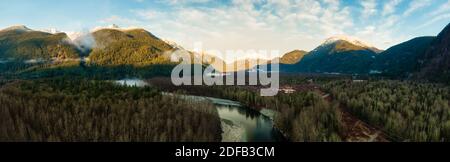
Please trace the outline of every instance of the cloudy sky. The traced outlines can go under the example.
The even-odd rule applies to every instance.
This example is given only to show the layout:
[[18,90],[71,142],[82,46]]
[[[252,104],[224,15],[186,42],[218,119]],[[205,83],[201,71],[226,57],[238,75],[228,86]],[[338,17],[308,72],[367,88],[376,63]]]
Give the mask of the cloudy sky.
[[270,50],[278,50],[286,52],[296,49],[311,50],[323,42],[326,38],[336,35],[348,35],[356,37],[379,48],[384,49],[417,36],[436,35],[450,22],[450,0],[75,0],[1,0],[0,5],[0,28],[4,28],[12,25],[23,24],[33,29],[44,29],[55,28],[62,31],[70,32],[88,30],[100,26],[106,26],[116,24],[122,27],[142,27],[163,39],[173,41],[191,50],[195,42],[203,42],[204,49],[231,50],[243,49]]

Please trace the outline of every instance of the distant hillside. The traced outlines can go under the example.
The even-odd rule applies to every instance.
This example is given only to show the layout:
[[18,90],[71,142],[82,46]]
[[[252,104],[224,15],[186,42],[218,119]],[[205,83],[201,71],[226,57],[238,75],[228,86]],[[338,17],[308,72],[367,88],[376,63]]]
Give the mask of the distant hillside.
[[78,58],[78,52],[75,46],[70,43],[68,36],[64,33],[51,34],[49,33],[37,31],[32,30],[24,26],[15,26],[0,31],[0,59],[10,59],[23,60],[38,59],[40,60],[61,59]]
[[392,76],[399,77],[407,77],[407,75],[412,73],[418,70],[419,60],[420,57],[423,57],[424,52],[425,52],[435,38],[436,37],[418,37],[403,43],[394,46],[390,48],[378,55],[376,60],[372,66],[372,71],[377,72],[384,73],[382,74]]
[[185,52],[180,52],[185,54],[187,54],[186,53],[190,55],[190,57],[194,59],[198,62],[207,65],[211,65],[216,70],[220,72],[233,72],[252,69],[253,68],[258,65],[264,65],[272,62],[270,61],[272,60],[258,59],[243,59],[232,62],[227,62],[218,57],[213,55],[214,54],[201,53],[197,53],[185,50]]
[[206,63],[212,65],[214,68],[215,69],[220,72],[233,72],[247,70],[254,68],[256,66],[260,65],[264,65],[270,63],[270,61],[269,60],[259,59],[244,59],[235,61],[231,63],[228,63],[224,61],[217,57],[211,56],[211,58],[214,58],[214,61],[211,63],[212,62]]
[[308,52],[301,50],[295,50],[293,51],[292,51],[288,53],[281,57],[280,62],[280,63],[285,64],[295,64],[299,62]]
[[433,81],[438,81],[443,82],[450,83],[450,23],[444,29],[431,44],[429,48],[426,51],[423,57],[420,59],[421,65],[420,64],[421,69],[417,76],[422,79],[425,79]]
[[370,66],[375,60],[376,55],[379,50],[368,45],[364,45],[359,41],[351,41],[348,39],[342,39],[330,38],[321,45],[312,51],[307,54],[299,63],[292,65],[282,65],[281,67],[282,71],[291,72],[321,73],[332,73],[355,74],[364,74],[370,72]]
[[89,56],[91,63],[98,65],[144,65],[164,63],[170,62],[168,58],[164,57],[164,53],[173,49],[173,47],[144,29],[121,30],[119,29],[102,29],[97,31],[92,34],[96,42],[96,46],[92,50]]

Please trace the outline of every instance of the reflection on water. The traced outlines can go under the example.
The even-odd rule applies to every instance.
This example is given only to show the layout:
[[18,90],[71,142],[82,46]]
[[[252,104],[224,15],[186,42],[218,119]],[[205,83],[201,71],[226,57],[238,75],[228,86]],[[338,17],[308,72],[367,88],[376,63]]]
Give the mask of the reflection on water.
[[272,120],[256,111],[251,110],[246,108],[234,106],[230,106],[216,105],[217,109],[219,113],[220,118],[230,121],[239,126],[244,128],[241,137],[241,142],[269,142],[282,141],[282,137],[280,133],[275,129],[274,129]]
[[222,137],[224,142],[270,142],[285,141],[285,139],[281,133],[276,129],[274,127],[273,121],[268,117],[264,115],[257,111],[244,107],[238,102],[233,101],[229,100],[209,97],[186,95],[177,95],[170,93],[161,93],[164,95],[173,96],[177,96],[181,98],[186,100],[203,101],[211,101],[215,106],[218,111],[219,116],[222,120],[222,131],[223,129]]
[[120,85],[134,87],[134,86],[139,87],[144,87],[149,85],[148,83],[143,80],[137,79],[121,79],[123,80],[119,80],[115,81],[115,83]]

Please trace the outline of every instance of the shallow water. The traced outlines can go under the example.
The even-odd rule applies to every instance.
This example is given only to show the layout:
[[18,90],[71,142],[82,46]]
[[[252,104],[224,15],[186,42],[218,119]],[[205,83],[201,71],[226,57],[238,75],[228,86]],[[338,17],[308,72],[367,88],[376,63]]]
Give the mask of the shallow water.
[[266,116],[259,112],[243,106],[238,102],[229,100],[216,98],[196,96],[189,96],[188,98],[200,100],[209,100],[216,105],[216,109],[218,110],[219,116],[222,120],[222,128],[225,129],[222,135],[225,142],[269,142],[284,141],[284,137],[282,135],[278,130],[274,128],[273,120],[268,116]]
[[[258,112],[244,107],[219,105],[215,105],[219,113],[220,118],[224,120],[230,121],[236,126],[242,129],[236,129],[231,131],[241,131],[243,132],[224,132],[223,136],[227,136],[227,133],[231,135],[235,136],[236,133],[240,133],[240,139],[232,140],[239,142],[270,142],[283,141],[283,138],[280,132],[273,127],[273,121],[269,117],[265,116]],[[226,137],[222,137],[226,139]]]

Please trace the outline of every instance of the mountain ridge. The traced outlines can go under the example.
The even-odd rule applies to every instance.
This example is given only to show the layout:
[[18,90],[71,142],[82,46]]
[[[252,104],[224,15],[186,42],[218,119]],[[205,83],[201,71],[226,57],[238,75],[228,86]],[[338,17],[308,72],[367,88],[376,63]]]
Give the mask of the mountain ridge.
[[450,24],[448,24],[438,35],[427,50],[424,55],[421,59],[420,70],[415,77],[428,80],[435,81],[439,81],[446,82],[450,84]]
[[164,57],[164,53],[170,51],[174,48],[151,33],[143,29],[122,30],[110,29],[102,29],[94,32],[92,34],[95,40],[96,44],[89,56],[92,63],[100,65],[141,65],[163,63],[170,62],[169,58]]
[[423,54],[428,47],[431,43],[436,37],[430,36],[425,36],[423,37],[417,37],[402,43],[393,46],[378,55],[375,62],[373,64],[371,70],[391,76],[396,77],[409,77],[413,73],[418,70],[419,66],[419,58],[423,56]]
[[[120,28],[116,26],[97,29],[78,37],[80,40],[76,39],[63,32],[49,32],[33,30],[23,25],[13,26],[0,30],[0,63],[8,62],[12,58],[27,63],[34,63],[38,60],[77,60],[87,60],[88,65],[109,66],[119,66],[124,65],[141,66],[157,64],[169,64],[170,60],[169,54],[177,50],[185,50],[190,55],[197,59],[202,59],[202,65],[213,65],[218,71],[225,72],[249,70],[259,65],[270,64],[281,64],[281,72],[320,73],[359,74],[369,74],[373,72],[377,74],[394,76],[398,78],[407,78],[413,75],[417,78],[428,80],[449,80],[450,56],[449,52],[450,42],[450,23],[441,31],[437,37],[418,37],[393,46],[384,51],[355,38],[344,36],[337,36],[328,38],[321,45],[309,52],[298,50],[291,51],[280,57],[281,63],[273,60],[255,59],[240,60],[230,64],[211,54],[200,54],[186,50],[180,45],[159,38],[143,28]],[[90,37],[92,42],[85,42],[84,47],[79,41],[85,41],[80,38]]]
[[303,50],[296,50],[289,52],[283,55],[280,59],[280,63],[285,64],[295,64],[301,61],[301,58],[302,60],[304,56],[308,54],[308,52]]
[[332,39],[330,38],[313,50],[303,57],[298,63],[291,65],[282,65],[282,71],[289,72],[295,72],[318,73],[343,73],[352,74],[369,73],[369,66],[373,61],[377,54],[377,50],[372,47],[366,45],[362,45],[359,43],[355,44],[350,41],[345,40],[341,39]]
[[78,52],[76,48],[68,42],[68,38],[67,34],[63,33],[52,34],[50,33],[40,31],[32,30],[24,26],[15,26],[0,30],[0,58],[12,58],[21,60],[26,59],[43,59],[47,60],[55,58],[61,59],[72,58],[78,58]]

